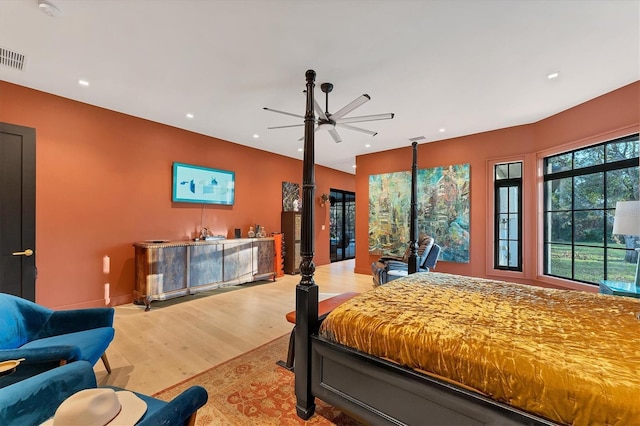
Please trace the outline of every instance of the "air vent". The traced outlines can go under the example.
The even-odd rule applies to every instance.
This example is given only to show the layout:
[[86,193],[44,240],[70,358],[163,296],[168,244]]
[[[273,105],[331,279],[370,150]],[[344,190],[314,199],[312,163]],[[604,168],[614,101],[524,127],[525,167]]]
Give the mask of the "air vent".
[[8,49],[0,47],[0,64],[23,72],[26,58],[24,55]]
[[409,141],[414,142],[415,142],[426,139],[424,136],[417,136],[419,137],[410,138]]

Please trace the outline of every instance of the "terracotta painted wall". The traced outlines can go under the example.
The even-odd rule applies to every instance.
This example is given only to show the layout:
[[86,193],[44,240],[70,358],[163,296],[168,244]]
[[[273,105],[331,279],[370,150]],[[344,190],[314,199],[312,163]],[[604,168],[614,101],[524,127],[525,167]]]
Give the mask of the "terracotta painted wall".
[[[36,247],[38,274],[36,289],[36,302],[54,308],[103,306],[104,283],[110,283],[112,305],[131,302],[134,283],[134,242],[149,239],[188,239],[196,235],[202,223],[215,233],[233,238],[234,228],[240,228],[245,236],[249,226],[257,223],[266,227],[267,233],[279,231],[282,206],[281,185],[283,181],[302,183],[302,165],[301,161],[167,126],[0,81],[0,121],[36,129]],[[236,197],[234,206],[220,206],[171,202],[172,165],[174,161],[236,171]],[[355,191],[355,176],[318,165],[316,169],[316,197],[332,188]],[[316,265],[329,263],[328,209],[320,209],[318,200],[316,215]],[[102,271],[102,258],[106,255],[111,258],[111,274],[106,278]]]
[[[491,162],[516,158],[524,161],[525,172],[523,240],[526,247],[524,255],[524,274],[505,274],[497,278],[529,283],[535,282],[557,286],[572,286],[561,280],[549,280],[541,276],[538,210],[539,184],[537,169],[542,158],[554,151],[559,152],[640,131],[640,81],[629,85],[548,118],[532,124],[503,129],[457,138],[422,144],[418,146],[418,168],[424,168],[469,163],[471,175],[470,262],[466,264],[439,261],[436,271],[490,278],[492,257],[491,251],[492,235],[489,203],[492,198]],[[406,148],[370,154],[357,157],[356,191],[358,195],[356,202],[357,243],[356,262],[356,272],[370,273],[370,265],[378,258],[368,254],[368,175],[410,170],[412,154],[409,141]]]

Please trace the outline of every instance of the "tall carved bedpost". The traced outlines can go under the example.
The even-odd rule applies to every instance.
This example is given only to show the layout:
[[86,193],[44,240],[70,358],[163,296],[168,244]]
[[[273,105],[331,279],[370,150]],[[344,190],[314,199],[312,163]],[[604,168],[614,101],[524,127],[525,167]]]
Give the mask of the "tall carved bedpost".
[[418,263],[418,258],[417,254],[418,246],[417,212],[417,142],[413,141],[412,144],[412,149],[413,155],[411,177],[412,175],[411,186],[410,224],[410,254],[408,260],[408,273],[412,274],[418,271],[419,268]]
[[296,358],[294,366],[295,378],[296,409],[298,416],[306,420],[314,414],[315,408],[315,400],[311,392],[311,334],[317,331],[318,323],[318,288],[313,279],[315,268],[313,261],[314,251],[314,232],[313,234],[315,179],[314,136],[315,119],[314,106],[314,83],[316,75],[315,71],[309,69],[306,73],[306,110],[304,122],[305,128],[304,141],[303,178],[302,196],[303,202],[301,232],[301,261],[300,270],[301,280],[296,289],[296,316],[295,349]]

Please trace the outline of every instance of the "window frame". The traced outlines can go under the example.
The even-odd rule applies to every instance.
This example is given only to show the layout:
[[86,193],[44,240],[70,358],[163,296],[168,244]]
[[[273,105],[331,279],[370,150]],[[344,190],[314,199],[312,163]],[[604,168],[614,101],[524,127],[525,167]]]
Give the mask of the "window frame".
[[[518,160],[519,161],[501,162],[496,162],[493,166],[494,197],[493,210],[493,269],[504,271],[523,272],[523,246],[522,242],[523,236],[523,189],[524,161]],[[499,264],[501,241],[505,241],[500,236],[500,216],[505,213],[500,211],[500,189],[507,188],[507,215],[516,214],[518,218],[517,223],[517,257],[516,266],[502,265]],[[509,188],[517,188],[516,212],[510,211],[510,193]],[[505,179],[498,179],[497,172],[497,167],[507,165],[508,175]],[[510,177],[511,164],[520,164],[520,177]],[[506,241],[513,241],[508,229]],[[510,254],[510,248],[507,248],[508,253]]]
[[[583,144],[540,156],[540,167],[541,191],[540,204],[541,217],[540,221],[541,261],[539,273],[544,277],[563,280],[580,285],[586,285],[590,287],[597,287],[599,283],[576,279],[576,266],[575,259],[576,247],[599,247],[601,246],[580,242],[576,242],[575,219],[576,212],[601,211],[605,217],[615,210],[615,202],[610,206],[607,194],[606,173],[633,167],[639,167],[639,157],[622,160],[607,162],[606,157],[606,145],[617,143],[630,139],[638,139],[638,132],[604,139],[587,144]],[[576,208],[575,201],[575,177],[588,176],[596,173],[603,173],[603,206],[596,208]],[[570,209],[551,209],[548,191],[548,181],[571,178],[571,194]],[[571,215],[571,241],[567,243],[553,242],[552,233],[548,220],[549,214],[556,212],[564,212]],[[552,246],[569,246],[571,253],[571,277],[550,274],[550,251]],[[601,164],[592,165],[584,167],[575,167],[576,153],[582,151],[593,149],[603,145],[603,159]],[[551,173],[547,172],[548,159],[570,154],[572,168]],[[607,222],[604,218],[603,223],[603,279],[607,279],[608,272],[607,268],[608,250],[621,250],[610,246],[607,236]]]

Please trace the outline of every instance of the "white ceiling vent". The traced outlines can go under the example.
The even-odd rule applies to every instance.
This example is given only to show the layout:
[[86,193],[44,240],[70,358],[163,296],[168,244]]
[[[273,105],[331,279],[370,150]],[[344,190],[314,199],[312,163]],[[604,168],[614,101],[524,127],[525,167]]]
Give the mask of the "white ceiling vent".
[[23,72],[24,68],[26,59],[25,55],[16,52],[2,47],[0,47],[0,64]]

